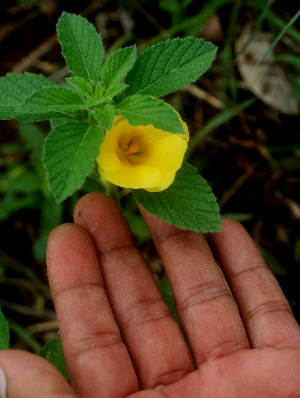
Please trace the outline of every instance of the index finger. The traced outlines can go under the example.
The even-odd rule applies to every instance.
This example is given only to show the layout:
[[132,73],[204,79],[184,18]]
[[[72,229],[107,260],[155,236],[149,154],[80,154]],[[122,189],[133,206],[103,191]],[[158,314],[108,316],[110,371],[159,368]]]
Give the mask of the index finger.
[[47,259],[49,281],[60,328],[60,333],[64,355],[71,383],[82,398],[98,396],[100,390],[103,397],[116,397],[129,395],[138,389],[138,384],[129,354],[123,342],[106,295],[96,251],[91,238],[85,230],[76,224],[65,224],[55,229],[50,235],[48,240]]

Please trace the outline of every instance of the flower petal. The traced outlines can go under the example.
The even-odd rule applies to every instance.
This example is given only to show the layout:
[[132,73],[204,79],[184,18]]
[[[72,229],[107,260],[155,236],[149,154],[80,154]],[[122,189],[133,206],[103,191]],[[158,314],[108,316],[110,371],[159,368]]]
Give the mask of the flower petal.
[[145,165],[133,165],[126,161],[123,161],[121,166],[117,172],[107,172],[99,167],[99,171],[102,176],[107,180],[111,182],[116,185],[126,188],[138,189],[142,188],[146,189],[152,187],[159,187],[161,183],[161,173],[157,168]]
[[181,166],[184,154],[187,148],[187,142],[177,135],[172,134],[168,134],[168,135],[158,140],[150,146],[146,151],[139,155],[133,157],[132,163],[137,164],[145,164],[153,166],[158,168],[159,170],[169,172],[173,171],[177,171]]
[[116,152],[108,151],[103,150],[97,158],[97,162],[100,169],[107,172],[116,172],[120,169],[121,165],[121,162],[119,157],[117,153]]

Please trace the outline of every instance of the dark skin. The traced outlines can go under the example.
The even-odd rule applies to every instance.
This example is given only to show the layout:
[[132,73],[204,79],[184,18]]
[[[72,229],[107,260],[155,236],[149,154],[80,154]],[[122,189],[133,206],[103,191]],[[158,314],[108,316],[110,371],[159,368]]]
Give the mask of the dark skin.
[[[54,230],[49,237],[47,258],[49,279],[59,323],[63,348],[72,388],[49,362],[30,353],[14,350],[0,352],[0,363],[6,374],[7,382],[6,398],[125,398],[300,398],[300,328],[293,316],[287,300],[249,235],[240,224],[232,220],[223,220],[221,233],[210,234],[206,240],[202,234],[178,229],[141,210],[166,270],[173,290],[180,322],[191,351],[187,347],[178,325],[172,317],[142,256],[136,247],[128,225],[117,207],[109,197],[101,194],[90,194],[80,199],[74,211],[74,223],[62,225]],[[215,260],[217,259],[235,299],[229,293]]]

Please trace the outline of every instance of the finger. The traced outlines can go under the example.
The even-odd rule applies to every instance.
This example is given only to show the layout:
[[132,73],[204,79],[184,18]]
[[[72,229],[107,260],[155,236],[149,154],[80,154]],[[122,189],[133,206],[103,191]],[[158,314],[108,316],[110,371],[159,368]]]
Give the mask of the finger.
[[4,350],[0,352],[0,365],[4,372],[0,377],[2,384],[6,384],[6,391],[1,390],[1,396],[8,398],[76,398],[77,396],[60,372],[45,359],[30,353],[24,351],[12,350]]
[[142,389],[153,388],[157,385],[174,382],[193,370],[192,360],[179,328],[169,311],[158,289],[155,281],[143,257],[136,247],[132,235],[126,222],[115,203],[107,196],[100,194],[90,194],[81,199],[74,210],[74,221],[90,232],[96,247],[109,299],[123,338],[130,353]]
[[209,239],[211,243],[216,256],[226,276],[228,282],[235,297],[245,324],[252,347],[276,346],[277,347],[299,347],[300,343],[300,328],[292,314],[290,306],[274,276],[268,268],[251,238],[243,227],[238,223],[232,220],[224,220],[222,223],[222,233],[211,234]]
[[179,318],[194,357],[195,361],[198,366],[209,358],[221,356],[249,346],[244,327],[235,304],[226,286],[208,246],[202,234],[184,230],[171,226],[140,208],[164,265],[169,278],[173,293]]
[[79,226],[74,224],[66,224],[57,228],[51,233],[48,241],[47,260],[49,281],[59,323],[63,349],[67,367],[71,382],[75,389],[82,398],[98,397],[101,390],[101,397],[113,398],[126,396],[138,390],[138,384],[129,354],[122,340],[104,289],[101,273],[97,256],[92,240],[88,233]]

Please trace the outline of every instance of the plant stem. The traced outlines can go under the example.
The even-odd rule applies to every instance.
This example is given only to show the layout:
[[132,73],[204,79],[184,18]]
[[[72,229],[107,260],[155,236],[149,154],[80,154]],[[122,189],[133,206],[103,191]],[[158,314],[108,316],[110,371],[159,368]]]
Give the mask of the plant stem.
[[112,183],[107,181],[107,190],[108,194],[117,204],[120,209],[121,209],[121,207],[119,193],[117,186],[113,184]]

